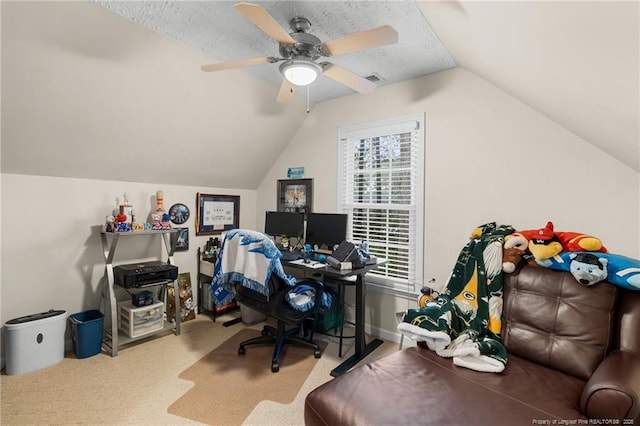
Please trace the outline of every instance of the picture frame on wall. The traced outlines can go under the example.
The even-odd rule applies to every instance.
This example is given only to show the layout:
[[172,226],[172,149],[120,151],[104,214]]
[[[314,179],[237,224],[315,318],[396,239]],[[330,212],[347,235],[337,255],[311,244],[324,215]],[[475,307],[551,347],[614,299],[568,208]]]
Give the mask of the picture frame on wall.
[[239,227],[240,196],[230,195],[217,195],[197,193],[196,205],[197,205],[196,211],[197,215],[196,222],[196,235],[217,235],[232,229],[235,229]]
[[175,251],[189,251],[189,227],[182,227],[180,228],[174,228],[178,230],[176,237],[177,238]]
[[277,181],[277,210],[281,212],[294,212],[311,213],[313,204],[313,179],[285,179]]

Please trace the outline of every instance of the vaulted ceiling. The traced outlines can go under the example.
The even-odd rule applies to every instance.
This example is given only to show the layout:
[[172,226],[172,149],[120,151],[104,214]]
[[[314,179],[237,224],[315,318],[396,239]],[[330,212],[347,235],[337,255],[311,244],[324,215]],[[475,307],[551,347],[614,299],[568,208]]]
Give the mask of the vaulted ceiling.
[[[323,41],[330,41],[350,34],[375,28],[384,25],[390,25],[399,32],[400,43],[331,57],[323,59],[352,71],[361,76],[377,75],[381,80],[377,85],[387,85],[415,78],[454,67],[455,63],[422,14],[417,4],[411,1],[298,1],[280,0],[276,1],[254,1],[250,3],[259,5],[279,23],[280,27],[289,32],[293,31],[289,24],[292,19],[300,17],[310,20],[311,26],[308,32]],[[238,1],[204,1],[187,2],[165,1],[129,1],[95,0],[97,4],[151,30],[206,53],[211,58],[209,62],[228,62],[243,59],[279,55],[277,43],[233,7]],[[309,95],[312,102],[320,102],[354,93],[354,91],[327,78],[319,78],[311,87]],[[283,78],[278,69],[278,64],[246,67],[246,71],[279,86]]]
[[[202,64],[277,54],[277,44],[233,9],[233,2],[215,1],[203,2],[175,1],[117,2],[98,0],[94,2],[2,2],[2,172],[133,181],[143,180],[135,170],[150,151],[165,153],[180,147],[191,165],[168,177],[165,168],[146,167],[144,179],[148,182],[200,185],[213,182],[220,187],[255,188],[306,118],[304,93],[285,106],[274,102],[281,78],[275,63],[217,73],[203,73],[199,68]],[[285,29],[290,18],[302,15],[313,23],[312,32],[324,41],[385,24],[391,25],[399,32],[399,44],[331,58],[329,60],[362,76],[379,74],[383,86],[457,66],[478,75],[640,173],[640,67],[639,2],[584,1],[497,2],[327,1],[273,1],[260,3]],[[323,77],[310,87],[311,105],[355,92]],[[224,159],[243,151],[244,172],[232,174]],[[149,135],[149,140],[131,140],[132,128]],[[201,150],[215,143],[215,150]]]
[[420,8],[459,66],[478,75],[547,116],[570,131],[636,170],[640,172],[640,3],[636,1],[622,2],[607,1],[471,2],[455,2],[420,2]]

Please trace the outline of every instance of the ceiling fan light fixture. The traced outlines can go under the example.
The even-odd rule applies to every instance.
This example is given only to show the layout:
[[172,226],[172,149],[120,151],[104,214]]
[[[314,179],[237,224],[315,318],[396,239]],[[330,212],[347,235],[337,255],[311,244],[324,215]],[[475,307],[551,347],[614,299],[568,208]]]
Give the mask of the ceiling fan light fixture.
[[305,86],[312,83],[322,71],[322,68],[317,64],[311,61],[303,60],[289,60],[280,65],[280,71],[288,81],[297,86]]

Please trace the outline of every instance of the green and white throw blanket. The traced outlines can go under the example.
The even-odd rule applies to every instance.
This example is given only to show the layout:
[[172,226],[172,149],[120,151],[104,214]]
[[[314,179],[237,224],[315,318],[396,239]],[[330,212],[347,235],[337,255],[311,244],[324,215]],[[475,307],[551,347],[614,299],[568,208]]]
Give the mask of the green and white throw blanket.
[[400,332],[412,339],[425,342],[429,349],[444,357],[452,357],[455,365],[485,372],[500,372],[504,370],[507,360],[507,353],[501,342],[501,324],[503,285],[502,274],[502,256],[504,237],[516,231],[510,225],[498,225],[493,222],[478,227],[473,233],[470,240],[461,251],[445,289],[437,298],[429,302],[422,308],[408,310],[398,328]]

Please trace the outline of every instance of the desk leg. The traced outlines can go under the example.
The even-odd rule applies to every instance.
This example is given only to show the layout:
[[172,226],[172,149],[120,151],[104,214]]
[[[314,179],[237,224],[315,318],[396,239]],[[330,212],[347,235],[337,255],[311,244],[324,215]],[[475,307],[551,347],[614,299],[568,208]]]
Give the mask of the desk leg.
[[355,353],[337,367],[330,372],[331,376],[336,377],[341,375],[350,369],[361,360],[383,343],[381,339],[374,339],[367,345],[364,327],[365,329],[365,317],[364,274],[358,274],[356,282],[356,307],[355,330]]

